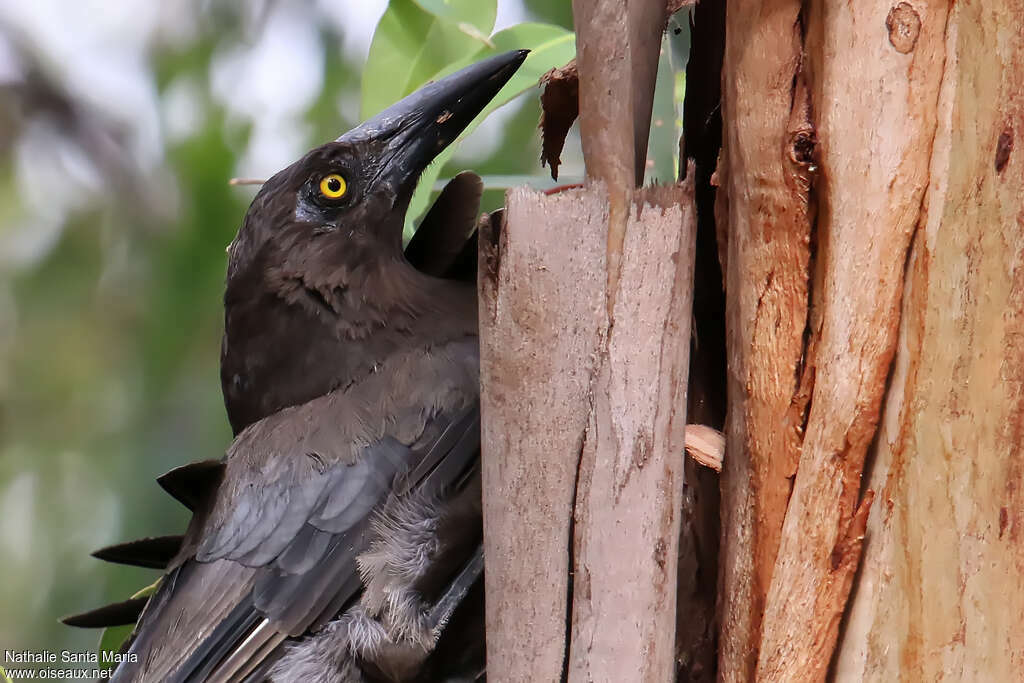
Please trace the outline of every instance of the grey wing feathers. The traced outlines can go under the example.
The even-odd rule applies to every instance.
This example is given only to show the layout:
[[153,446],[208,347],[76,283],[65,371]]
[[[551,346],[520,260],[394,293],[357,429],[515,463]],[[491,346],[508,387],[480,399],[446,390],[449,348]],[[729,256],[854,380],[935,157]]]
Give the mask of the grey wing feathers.
[[[416,442],[407,447],[388,437],[365,448],[359,459],[350,464],[338,462],[321,469],[309,490],[281,497],[286,501],[271,513],[277,522],[263,529],[256,525],[242,525],[261,538],[256,544],[236,529],[216,539],[219,558],[201,542],[199,562],[187,562],[162,589],[140,624],[143,634],[150,622],[186,621],[210,592],[231,597],[230,611],[225,602],[212,611],[215,627],[197,631],[193,647],[180,649],[176,671],[157,667],[158,676],[146,675],[138,680],[204,681],[237,680],[258,665],[285,637],[298,635],[322,625],[352,602],[362,589],[355,558],[367,548],[373,511],[389,496],[396,480],[412,467],[417,473],[413,488],[428,486],[437,493],[455,484],[475,460],[479,444],[479,408],[475,403],[450,419],[440,414],[429,420]],[[131,648],[137,652],[160,647],[159,641],[141,638]],[[179,623],[175,628],[157,627],[166,638],[183,627]],[[350,471],[362,486],[350,488],[345,480]],[[257,517],[253,512],[252,504],[240,508]],[[296,524],[288,520],[303,516],[306,517]],[[419,462],[430,463],[430,467],[416,467]],[[233,515],[227,519],[246,521]]]
[[229,561],[210,563],[187,562],[169,573],[144,610],[129,650],[133,655],[119,666],[112,679],[119,681],[160,681],[171,680],[176,671],[180,671],[182,662],[205,648],[221,623],[229,619],[251,590],[255,570]]
[[[224,462],[180,468],[160,481],[195,512],[172,571],[143,613],[132,648],[139,664],[116,671],[116,680],[228,681],[216,671],[226,662],[243,674],[273,649],[273,641],[318,627],[343,609],[362,590],[355,559],[366,547],[373,509],[387,499],[397,478],[424,460],[438,463],[422,473],[426,478],[450,458],[470,464],[478,454],[478,358],[474,337],[436,347],[413,349],[390,357],[385,366],[346,389],[279,412],[250,426],[235,439]],[[191,495],[213,481],[216,485],[207,497]],[[448,486],[441,478],[429,477],[430,486]]]
[[431,349],[422,349],[393,358],[382,372],[372,374],[347,392],[336,392],[292,408],[287,408],[245,429],[229,450],[221,486],[202,533],[196,556],[201,562],[227,558],[252,566],[261,566],[281,554],[306,524],[337,534],[365,516],[383,491],[389,490],[397,473],[406,469],[423,451],[408,447],[429,436],[428,445],[438,438],[432,432],[475,400],[478,368],[476,340],[466,340]]
[[[290,572],[282,565],[281,558],[289,559],[290,546],[258,579],[253,593],[255,605],[282,630],[296,636],[311,628],[317,628],[336,614],[360,588],[355,558],[367,548],[374,511],[389,497],[397,475],[403,472],[391,466],[384,468],[391,474],[386,486],[369,485],[358,497],[358,502],[343,507],[335,517],[326,517],[325,522],[337,524],[336,519],[349,519],[354,508],[361,513],[358,518],[344,523],[341,531],[331,536],[325,548],[323,557],[303,573]],[[455,484],[475,459],[479,446],[479,407],[475,403],[453,418],[438,417],[429,424],[422,438],[406,450],[412,455],[407,458],[406,466],[430,460],[436,463],[418,478],[416,489],[422,492],[424,482],[429,482],[429,494],[436,495]],[[305,533],[299,532],[292,543],[305,545]],[[454,432],[455,436],[446,440],[438,439],[439,435]],[[437,455],[435,443],[443,443],[443,454]],[[352,591],[339,590],[339,586],[355,586]],[[306,528],[319,526],[310,521]],[[381,461],[387,461],[389,456],[381,456]]]

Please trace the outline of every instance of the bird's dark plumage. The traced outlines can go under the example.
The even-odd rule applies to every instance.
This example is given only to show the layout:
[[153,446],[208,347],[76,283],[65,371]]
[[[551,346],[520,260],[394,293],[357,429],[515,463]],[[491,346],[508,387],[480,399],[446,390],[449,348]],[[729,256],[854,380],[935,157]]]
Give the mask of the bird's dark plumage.
[[160,476],[157,480],[161,487],[188,509],[193,512],[201,502],[209,497],[219,484],[223,473],[223,462],[218,460],[206,460],[191,463],[175,468]]
[[[479,205],[483,190],[483,183],[477,174],[465,171],[456,175],[442,190],[405,249],[405,257],[416,269],[428,275],[453,279],[464,279],[464,273],[459,270],[460,260],[475,233]],[[472,255],[475,262],[476,252],[474,248]]]
[[67,625],[82,628],[102,628],[134,624],[137,620],[147,602],[148,598],[142,597],[110,604],[83,613],[62,617],[61,622]]
[[93,557],[112,563],[162,570],[166,569],[171,561],[180,551],[184,537],[178,534],[169,536],[151,537],[105,547],[93,552]]
[[114,674],[118,681],[219,681],[256,680],[329,682],[443,680],[481,666],[482,636],[437,650],[457,653],[458,671],[433,655],[448,622],[476,623],[459,615],[468,595],[479,593],[480,547],[478,361],[475,288],[466,276],[466,256],[481,190],[478,177],[460,174],[424,221],[424,232],[403,256],[400,240],[405,211],[421,170],[472,120],[523,62],[525,50],[491,58],[429,85],[338,139],[313,151],[269,180],[258,193],[229,252],[221,365],[225,402],[236,437],[224,460],[177,468],[160,483],[193,512],[193,519],[160,586],[143,611],[126,660]]
[[[221,358],[221,380],[229,419],[236,433],[266,415],[328,393],[372,369],[374,364],[411,338],[426,346],[454,335],[476,335],[476,305],[471,285],[433,278],[411,266],[402,253],[401,238],[405,212],[421,171],[484,107],[526,58],[523,50],[487,59],[427,86],[332,142],[316,149],[266,182],[255,198],[231,247],[225,301],[225,328]],[[346,191],[338,200],[325,198],[318,184],[335,174],[345,179]],[[479,189],[471,182],[459,182],[455,199],[470,199],[475,214]],[[453,222],[461,228],[466,210],[458,205],[440,213],[457,216]],[[451,206],[450,195],[441,198],[441,207]],[[427,219],[428,227],[440,221]]]

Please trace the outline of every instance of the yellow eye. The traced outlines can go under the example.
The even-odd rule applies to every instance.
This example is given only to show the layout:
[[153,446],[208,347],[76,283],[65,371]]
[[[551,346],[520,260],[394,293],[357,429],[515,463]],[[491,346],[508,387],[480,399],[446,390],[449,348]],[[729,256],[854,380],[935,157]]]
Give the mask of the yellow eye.
[[331,174],[322,178],[319,185],[320,192],[325,198],[332,199],[339,199],[345,195],[347,190],[347,184],[344,178],[338,174]]

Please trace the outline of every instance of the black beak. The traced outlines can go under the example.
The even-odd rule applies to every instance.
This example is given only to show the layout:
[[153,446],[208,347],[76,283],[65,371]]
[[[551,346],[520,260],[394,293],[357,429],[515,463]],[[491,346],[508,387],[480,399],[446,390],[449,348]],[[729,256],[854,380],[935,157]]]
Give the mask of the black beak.
[[396,196],[410,196],[416,180],[429,163],[458,136],[497,94],[525,60],[529,50],[516,50],[483,60],[423,87],[340,137],[338,141],[365,145],[375,151],[378,156],[378,183],[390,185]]

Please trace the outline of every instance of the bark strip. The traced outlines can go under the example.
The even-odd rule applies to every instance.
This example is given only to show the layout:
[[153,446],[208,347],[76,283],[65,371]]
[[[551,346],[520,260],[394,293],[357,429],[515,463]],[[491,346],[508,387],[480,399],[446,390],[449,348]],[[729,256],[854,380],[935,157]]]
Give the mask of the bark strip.
[[808,131],[806,99],[798,97],[802,51],[799,2],[736,1],[727,3],[725,56],[723,70],[723,146],[718,174],[717,215],[726,279],[726,325],[728,364],[728,407],[726,456],[722,476],[719,675],[722,681],[749,681],[754,677],[764,608],[801,441],[801,415],[792,406],[798,400],[801,363],[805,352],[811,233],[808,192],[812,170],[805,144],[814,137]]
[[[933,680],[1018,681],[1024,668],[1024,354],[1024,158],[1019,138],[1024,130],[1024,12],[1020,3],[956,3],[946,21],[943,60],[932,65],[943,70],[924,210],[907,269],[898,345],[868,484],[880,494],[867,522],[868,545],[835,662],[838,680]],[[932,18],[914,3],[924,23]]]
[[583,451],[576,512],[573,612],[569,681],[665,681],[674,679],[676,585],[682,493],[695,222],[692,180],[684,187],[653,187],[638,191],[636,208],[630,212],[623,249],[622,269],[613,313],[616,324],[605,332],[606,344],[595,381],[589,425]]
[[867,450],[873,439],[895,347],[907,251],[919,222],[936,124],[936,110],[944,56],[943,44],[948,4],[945,0],[919,1],[896,21],[890,15],[892,3],[879,1],[839,4],[819,0],[810,3],[806,19],[806,66],[814,128],[817,135],[817,247],[807,371],[813,376],[806,430],[766,606],[757,675],[760,680],[824,681],[835,646],[839,624],[858,563],[870,492],[861,500],[861,475]]
[[[605,242],[607,246],[608,295],[614,297],[620,272],[628,209],[631,204],[633,187],[642,183],[661,36],[667,17],[667,4],[662,0],[573,0],[574,24],[577,35],[577,64],[580,75],[579,98],[581,140],[588,179],[602,181],[609,196],[609,221]],[[608,299],[608,315],[613,316],[614,300]]]
[[500,681],[560,681],[567,647],[566,617],[570,567],[570,534],[577,469],[589,412],[589,394],[604,318],[604,232],[607,221],[607,203],[594,196],[583,202],[578,191],[545,196],[526,189],[515,189],[508,193],[505,225],[495,243],[493,226],[481,236],[480,291],[483,482],[487,616],[487,678]]

